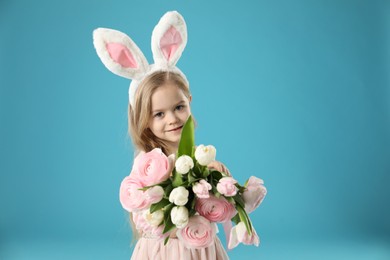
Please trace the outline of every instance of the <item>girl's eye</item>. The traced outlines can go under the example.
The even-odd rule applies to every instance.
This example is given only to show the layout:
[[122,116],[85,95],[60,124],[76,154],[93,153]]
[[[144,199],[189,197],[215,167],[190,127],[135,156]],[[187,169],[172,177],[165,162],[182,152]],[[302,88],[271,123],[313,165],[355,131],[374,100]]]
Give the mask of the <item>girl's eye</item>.
[[159,118],[163,116],[163,112],[159,112],[155,114],[154,117]]
[[178,105],[176,108],[176,110],[181,111],[184,107],[184,105]]

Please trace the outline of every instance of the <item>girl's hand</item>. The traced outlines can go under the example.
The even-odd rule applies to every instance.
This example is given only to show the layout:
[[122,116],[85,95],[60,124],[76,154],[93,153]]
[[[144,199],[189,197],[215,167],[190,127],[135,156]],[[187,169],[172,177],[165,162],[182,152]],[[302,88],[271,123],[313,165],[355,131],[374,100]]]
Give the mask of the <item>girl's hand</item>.
[[177,230],[177,228],[174,228],[171,232],[169,236],[171,238],[177,238],[176,232]]
[[231,174],[227,167],[225,165],[218,161],[214,161],[210,163],[207,167],[210,169],[214,169],[220,172],[225,174],[230,177],[231,177]]

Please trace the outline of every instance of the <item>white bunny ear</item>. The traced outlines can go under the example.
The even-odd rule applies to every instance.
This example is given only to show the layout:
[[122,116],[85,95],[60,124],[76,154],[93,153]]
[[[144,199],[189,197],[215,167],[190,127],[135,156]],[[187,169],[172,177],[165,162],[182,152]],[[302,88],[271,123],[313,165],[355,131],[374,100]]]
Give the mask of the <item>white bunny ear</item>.
[[133,41],[125,34],[119,31],[103,28],[99,28],[93,31],[93,40],[95,48],[99,57],[105,66],[113,73],[126,78],[133,79],[140,79],[147,71],[149,65],[143,53]]
[[152,47],[153,57],[155,62],[158,66],[165,67],[171,67],[175,66],[181,55],[186,45],[187,41],[187,29],[186,24],[183,18],[179,13],[175,11],[171,11],[166,13],[160,20],[154,29],[152,35]]

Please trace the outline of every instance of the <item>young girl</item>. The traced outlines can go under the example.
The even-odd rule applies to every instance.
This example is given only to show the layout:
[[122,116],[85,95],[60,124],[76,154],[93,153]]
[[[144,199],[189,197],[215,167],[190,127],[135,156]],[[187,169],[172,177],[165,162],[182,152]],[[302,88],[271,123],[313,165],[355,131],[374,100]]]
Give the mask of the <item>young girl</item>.
[[[182,128],[191,113],[190,103],[192,98],[190,93],[188,81],[183,73],[175,66],[186,44],[187,38],[187,32],[184,20],[178,12],[169,12],[161,18],[152,35],[152,48],[155,64],[149,65],[142,53],[132,40],[125,34],[113,30],[100,28],[94,31],[94,44],[99,56],[108,69],[121,76],[132,79],[129,91],[129,131],[136,150],[148,152],[156,148],[161,148],[166,155],[175,154],[178,148]],[[190,259],[218,260],[229,259],[217,235],[212,246],[201,249],[187,249],[172,232],[170,240],[164,246],[164,241],[145,233],[140,234],[131,259]],[[214,168],[229,175],[229,172],[221,162],[214,162],[207,167]],[[133,214],[132,218],[137,218],[137,214]]]
[[[129,127],[132,139],[138,150],[149,151],[157,147],[161,148],[166,155],[176,153],[179,143],[182,128],[191,113],[190,105],[191,97],[187,83],[180,75],[170,72],[160,71],[152,74],[143,80],[137,90],[135,97],[134,108],[129,105]],[[171,237],[167,245],[164,245],[163,241],[155,239],[148,234],[142,234],[136,245],[131,259],[229,259],[217,236],[213,245],[204,249],[188,249],[182,245],[175,236]],[[218,168],[223,170],[224,166],[220,162],[215,162],[208,167]]]

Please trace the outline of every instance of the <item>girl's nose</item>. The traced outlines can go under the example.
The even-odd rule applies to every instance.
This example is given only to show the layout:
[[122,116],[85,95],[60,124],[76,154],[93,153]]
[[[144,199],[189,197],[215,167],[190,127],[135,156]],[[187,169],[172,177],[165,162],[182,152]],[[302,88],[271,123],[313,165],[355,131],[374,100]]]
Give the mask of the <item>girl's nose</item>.
[[174,114],[176,113],[172,113],[172,112],[168,114],[168,123],[172,125],[177,123],[178,121],[178,117]]

